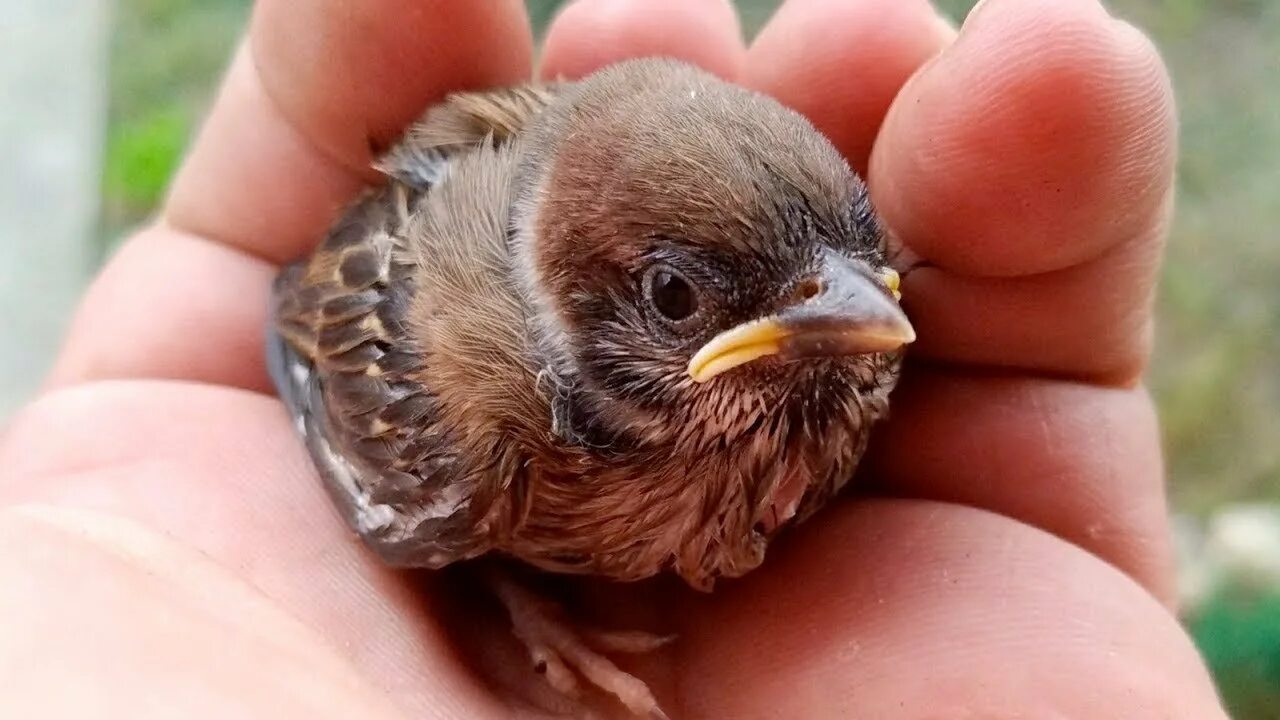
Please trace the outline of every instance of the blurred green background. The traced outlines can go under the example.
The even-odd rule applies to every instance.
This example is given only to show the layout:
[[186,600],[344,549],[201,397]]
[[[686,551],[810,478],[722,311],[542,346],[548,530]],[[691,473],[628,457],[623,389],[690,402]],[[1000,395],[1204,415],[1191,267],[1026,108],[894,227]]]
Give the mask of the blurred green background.
[[[1174,506],[1195,519],[1235,502],[1280,499],[1280,1],[1259,0],[1115,0],[1112,9],[1152,34],[1167,58],[1179,96],[1183,147],[1179,181],[1179,201],[1159,305],[1158,354],[1149,378],[1162,412]],[[208,104],[250,6],[249,0],[119,0],[111,43],[109,127],[103,176],[99,250],[105,254],[122,233],[151,214]],[[1215,583],[1188,619],[1238,720],[1280,720],[1280,594],[1247,580]],[[745,31],[750,35],[765,21],[777,2],[757,0],[739,3]],[[545,26],[560,0],[533,0],[528,4],[536,26]],[[959,22],[973,4],[972,0],[939,0],[938,6]]]

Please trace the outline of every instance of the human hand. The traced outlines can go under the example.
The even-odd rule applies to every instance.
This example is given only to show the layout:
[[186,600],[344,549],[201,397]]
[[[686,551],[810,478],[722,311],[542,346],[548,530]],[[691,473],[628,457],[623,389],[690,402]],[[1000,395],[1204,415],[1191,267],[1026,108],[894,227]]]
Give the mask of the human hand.
[[[897,0],[791,0],[747,50],[723,1],[603,0],[572,5],[550,30],[541,72],[577,76],[615,59],[646,53],[672,54],[772,94],[809,115],[866,175],[887,225],[926,265],[903,279],[904,302],[921,337],[865,476],[885,498],[840,502],[775,544],[765,568],[704,598],[665,584],[583,589],[617,610],[616,626],[653,623],[682,635],[677,644],[636,664],[674,717],[942,717],[1225,718],[1195,651],[1171,615],[1172,574],[1154,411],[1138,381],[1148,355],[1151,298],[1171,189],[1175,130],[1167,77],[1151,45],[1091,0],[988,0],[957,38],[924,2]],[[514,657],[499,616],[457,608],[443,577],[392,572],[363,550],[336,517],[264,375],[261,350],[269,283],[277,265],[304,253],[365,180],[371,151],[447,90],[518,82],[530,75],[530,40],[520,3],[414,3],[262,0],[220,97],[157,222],[127,242],[89,292],[45,396],[14,419],[0,447],[0,605],[7,620],[0,652],[9,691],[0,695],[1,715],[128,717],[496,717],[520,715],[518,700],[487,685],[464,659]],[[458,632],[462,620],[496,616],[496,626]]]

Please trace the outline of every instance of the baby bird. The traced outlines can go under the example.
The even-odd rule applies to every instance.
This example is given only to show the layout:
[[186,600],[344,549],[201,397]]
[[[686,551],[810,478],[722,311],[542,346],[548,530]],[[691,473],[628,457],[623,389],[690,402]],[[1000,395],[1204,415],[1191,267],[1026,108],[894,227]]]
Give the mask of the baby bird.
[[[269,350],[271,374],[335,502],[353,528],[386,562],[430,569],[492,553],[545,570],[636,581],[670,569],[698,590],[754,569],[777,530],[815,512],[851,478],[873,423],[885,415],[904,347],[915,335],[897,300],[898,275],[887,265],[884,239],[864,186],[835,148],[802,117],[770,99],[670,60],[640,60],[614,65],[578,82],[456,95],[430,110],[377,165],[389,182],[356,200],[310,257],[283,270],[275,284]],[[557,689],[573,691],[576,670],[639,713],[661,713],[644,684],[619,670],[511,581],[497,582],[518,634]]]

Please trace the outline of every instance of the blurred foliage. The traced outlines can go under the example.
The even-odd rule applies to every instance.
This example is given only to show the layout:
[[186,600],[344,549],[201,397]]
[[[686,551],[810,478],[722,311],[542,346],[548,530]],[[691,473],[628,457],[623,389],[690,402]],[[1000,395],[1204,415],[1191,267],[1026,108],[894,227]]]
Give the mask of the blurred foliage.
[[118,0],[111,42],[110,93],[103,185],[102,237],[109,243],[150,214],[162,198],[183,151],[208,106],[249,9],[252,0]]
[[104,177],[104,193],[127,208],[151,208],[158,202],[166,187],[187,141],[189,121],[188,117],[172,109],[149,113],[115,129],[107,146]]
[[1280,594],[1259,595],[1248,590],[1235,593],[1227,593],[1210,603],[1191,623],[1192,633],[1207,662],[1214,672],[1221,694],[1228,703],[1231,716],[1237,720],[1280,720]]
[[[1232,500],[1280,498],[1280,241],[1280,22],[1280,2],[1260,0],[1114,0],[1110,8],[1152,34],[1168,61],[1179,97],[1182,141],[1178,202],[1159,301],[1157,355],[1149,380],[1161,409],[1175,506],[1199,514]],[[111,67],[112,83],[102,229],[104,246],[153,211],[184,148],[206,108],[249,8],[251,0],[119,0]],[[1237,720],[1280,720],[1280,598],[1221,598],[1192,621],[1193,632],[1212,665]],[[744,28],[750,36],[764,21],[776,3],[770,0],[739,1]],[[545,27],[561,0],[529,0],[534,27]],[[974,0],[936,0],[939,7],[958,21],[970,10]]]
[[1134,15],[1157,34],[1172,66],[1180,100],[1183,151],[1179,179],[1179,203],[1165,267],[1159,310],[1158,356],[1151,379],[1162,411],[1176,504],[1200,512],[1231,498],[1280,498],[1280,298],[1280,82],[1280,4],[1265,0],[1147,2]]

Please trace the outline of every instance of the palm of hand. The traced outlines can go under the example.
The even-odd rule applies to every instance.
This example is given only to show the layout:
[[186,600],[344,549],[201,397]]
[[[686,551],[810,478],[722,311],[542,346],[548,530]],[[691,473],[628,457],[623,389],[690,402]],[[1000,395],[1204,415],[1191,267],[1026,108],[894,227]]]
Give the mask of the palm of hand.
[[[1224,717],[1197,657],[1169,612],[1170,564],[1154,415],[1137,379],[1149,344],[1149,309],[1172,173],[1173,135],[1167,80],[1150,45],[1092,2],[986,2],[956,40],[924,2],[789,2],[747,50],[722,2],[576,4],[552,27],[541,70],[575,76],[623,55],[677,55],[775,95],[808,114],[867,176],[890,228],[932,265],[907,277],[903,296],[923,339],[869,464],[879,494],[907,499],[841,502],[775,547],[764,570],[708,598],[660,582],[608,595],[621,623],[675,629],[682,641],[637,666],[676,717],[920,717],[925,716]],[[304,251],[363,180],[369,137],[382,142],[424,105],[452,87],[516,82],[528,73],[530,42],[518,2],[457,4],[396,15],[373,2],[357,8],[320,0],[302,17],[289,2],[266,0],[158,224],[132,238],[95,284],[73,328],[50,394],[17,417],[0,444],[0,598],[17,631],[3,647],[13,684],[0,707],[55,716],[65,711],[136,717],[141,694],[170,717],[497,717],[521,714],[512,697],[482,682],[463,656],[502,658],[504,626],[450,633],[472,614],[435,589],[445,577],[408,577],[381,567],[338,522],[263,375],[260,338],[273,266]]]

